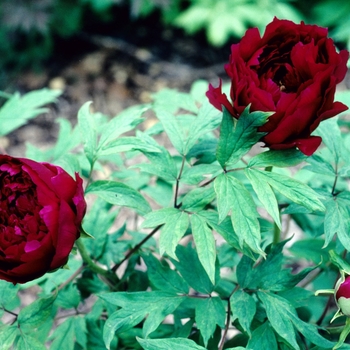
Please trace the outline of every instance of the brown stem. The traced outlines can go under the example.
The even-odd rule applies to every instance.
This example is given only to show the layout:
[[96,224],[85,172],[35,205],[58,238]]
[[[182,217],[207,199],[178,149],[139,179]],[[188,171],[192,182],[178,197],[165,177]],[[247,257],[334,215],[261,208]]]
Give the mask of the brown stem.
[[230,326],[231,308],[230,303],[230,299],[235,292],[239,289],[239,285],[238,283],[231,293],[228,299],[228,306],[226,322],[225,329],[223,334],[221,340],[218,350],[223,350],[227,334]]
[[126,261],[146,242],[164,225],[159,225],[151,231],[145,238],[129,251],[121,261],[112,267],[111,271],[114,272]]
[[177,201],[179,186],[180,181],[184,167],[185,161],[185,155],[182,160],[182,163],[180,169],[179,174],[176,180],[175,190],[174,197],[174,208],[179,208],[181,205],[178,204]]
[[81,265],[67,280],[60,285],[57,289],[59,291],[65,288],[65,286],[69,284],[72,281],[83,271],[84,267],[84,265]]

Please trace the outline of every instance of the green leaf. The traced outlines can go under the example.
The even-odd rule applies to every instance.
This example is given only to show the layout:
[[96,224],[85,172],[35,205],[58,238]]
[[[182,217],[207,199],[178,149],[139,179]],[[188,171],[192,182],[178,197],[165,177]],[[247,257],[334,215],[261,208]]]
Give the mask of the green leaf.
[[172,260],[175,266],[182,276],[191,287],[200,293],[209,294],[214,290],[214,285],[213,285],[199,260],[198,256],[195,250],[189,245],[185,247],[181,245],[177,245],[176,252],[177,260]]
[[110,211],[110,204],[101,199],[94,200],[94,202],[92,207],[84,217],[83,226],[84,230],[95,238],[90,242],[88,241],[85,243],[91,255],[97,260],[103,253],[105,249],[108,240],[108,236],[106,234],[112,226],[114,222],[118,212],[116,211]]
[[303,183],[286,176],[279,174],[271,172],[264,171],[253,169],[248,170],[255,175],[259,177],[260,181],[266,181],[269,185],[275,189],[283,195],[291,200],[295,203],[299,204],[313,211],[324,211],[325,209],[323,204],[319,199],[319,195],[313,190],[308,186]]
[[250,181],[256,194],[257,194],[258,198],[272,218],[280,230],[282,229],[278,204],[276,197],[272,189],[269,185],[264,178],[259,177],[259,173],[251,172],[250,169],[246,169],[245,172],[246,175]]
[[205,350],[205,348],[196,344],[193,340],[187,339],[178,338],[156,339],[145,339],[137,338],[137,340],[145,350],[168,350],[172,349],[181,350]]
[[232,317],[232,322],[237,319],[240,323],[244,330],[251,336],[250,327],[253,319],[256,312],[256,304],[252,296],[246,293],[242,290],[237,290],[230,298],[230,302]]
[[314,134],[322,137],[322,140],[326,145],[334,157],[336,164],[341,156],[342,150],[342,139],[340,130],[338,124],[338,117],[334,117],[329,119],[322,121],[314,133]]
[[292,246],[287,249],[296,257],[301,257],[318,264],[323,261],[324,262],[328,262],[328,251],[331,247],[324,248],[324,239],[311,238],[309,239],[297,240]]
[[199,187],[192,190],[186,194],[182,200],[181,208],[184,210],[191,212],[197,212],[203,209],[205,206],[209,204],[214,200],[216,195],[213,187],[211,186],[209,187]]
[[350,264],[345,260],[338,254],[333,250],[331,250],[330,252],[329,250],[330,261],[341,270],[343,271],[348,275],[350,275]]
[[239,283],[242,288],[259,289],[275,291],[282,291],[293,287],[304,278],[311,271],[316,267],[306,268],[296,275],[291,274],[291,269],[286,268],[283,266],[284,258],[282,253],[283,248],[287,241],[283,241],[275,245],[269,245],[266,249],[267,258],[263,260],[253,269],[253,261],[252,261],[246,257],[243,257],[237,267],[237,278]]
[[159,246],[160,254],[162,255],[166,253],[173,258],[176,259],[175,250],[178,243],[187,230],[189,225],[189,215],[186,213],[181,211],[177,211],[177,213],[168,217],[164,225],[161,230],[159,241]]
[[175,181],[177,178],[177,168],[175,163],[173,159],[169,153],[164,147],[160,147],[161,153],[144,152],[144,153],[151,163],[143,163],[132,166],[140,169],[140,170],[157,176],[167,181]]
[[0,342],[2,350],[8,350],[13,344],[16,337],[16,336],[20,334],[19,329],[16,325],[12,326],[6,325],[2,325],[4,326],[0,326]]
[[57,141],[53,150],[53,156],[55,160],[67,154],[66,153],[76,146],[81,142],[79,130],[80,129],[76,127],[72,132],[72,127],[70,121],[62,118],[57,118],[56,121],[59,124],[60,128]]
[[204,341],[204,345],[207,346],[208,345],[208,341],[214,333],[216,329],[216,325],[220,325],[218,326],[224,329],[225,325],[226,312],[222,300],[218,297],[214,297],[210,298],[202,299],[197,300],[195,311],[195,319],[197,327],[200,331]]
[[220,222],[222,222],[231,210],[231,218],[233,227],[239,239],[239,243],[242,248],[244,242],[253,251],[264,256],[264,252],[260,249],[260,227],[258,219],[258,215],[255,204],[249,192],[240,181],[229,174],[222,174],[217,177],[214,182],[214,188],[217,195],[217,204]]
[[264,125],[271,113],[265,112],[255,112],[249,113],[249,105],[241,115],[238,120],[234,119],[228,111],[224,108],[219,140],[217,151],[217,160],[224,169],[229,165],[233,165],[245,154],[249,151],[251,147],[259,141],[264,134],[257,131],[258,127]]
[[124,137],[116,139],[117,140],[112,141],[98,151],[98,156],[103,156],[113,154],[120,152],[124,152],[128,151],[137,150],[143,152],[160,152],[159,148],[155,147],[155,146],[147,143],[143,140],[137,137],[127,136],[129,137]]
[[176,271],[171,269],[165,261],[161,262],[151,254],[147,255],[142,253],[142,257],[147,267],[147,274],[150,281],[153,286],[158,289],[164,291],[174,293],[179,293],[188,294],[189,290],[189,286],[184,280]]
[[35,328],[39,326],[46,321],[47,318],[51,315],[53,304],[58,294],[55,293],[43,298],[37,299],[31,304],[25,307],[20,311],[17,319],[18,323],[22,329],[31,329]]
[[219,217],[218,213],[211,210],[203,210],[198,213],[198,215],[202,216],[206,221],[209,227],[210,227],[217,232],[224,238],[227,243],[236,249],[241,250],[244,254],[248,256],[252,259],[256,258],[253,253],[245,243],[242,248],[241,246],[240,248],[239,239],[233,228],[231,218],[227,217],[221,222],[219,224]]
[[17,293],[19,289],[19,284],[15,285],[12,283],[2,280],[0,280],[0,305],[3,306],[12,301],[17,295]]
[[164,208],[162,209],[156,210],[149,213],[145,215],[145,219],[141,225],[142,228],[153,228],[165,223],[166,222],[168,217],[179,214],[179,210],[174,208]]
[[350,225],[350,221],[349,214],[347,210],[347,203],[338,198],[334,198],[326,202],[326,210],[324,222],[325,238],[325,242],[324,246],[327,246],[331,241],[335,233],[342,244],[346,249],[350,249],[349,231]]
[[220,124],[220,116],[218,112],[209,102],[210,101],[205,101],[199,110],[198,115],[190,126],[188,136],[185,145],[184,149],[186,155],[190,151],[195,144],[198,139],[202,136],[217,128]]
[[[271,296],[266,292],[260,292],[259,290],[258,295],[260,299],[263,303],[266,311],[267,317],[275,331],[294,349],[300,349],[296,341],[296,333],[292,322],[287,311],[294,312],[296,311],[291,307],[287,301],[280,301],[280,299],[275,298]],[[287,309],[284,309],[286,305]]]
[[118,138],[122,134],[133,129],[140,123],[144,120],[141,117],[144,112],[149,109],[150,106],[146,104],[142,105],[138,105],[130,107],[124,110],[119,114],[113,118],[102,128],[101,133],[101,137],[99,141],[98,148],[100,150],[106,148],[108,143]]
[[86,102],[80,109],[78,112],[78,125],[83,143],[84,147],[84,152],[89,162],[91,167],[92,167],[96,159],[97,139],[97,128],[93,116],[90,111],[91,102]]
[[307,158],[307,163],[311,164],[307,166],[303,168],[303,169],[324,175],[336,176],[335,175],[335,171],[332,166],[328,161],[323,158],[319,156],[314,154],[312,157]]
[[143,215],[151,211],[151,207],[148,203],[140,193],[134,189],[122,183],[117,182],[113,181],[103,180],[99,180],[90,184],[87,188],[85,192],[86,194],[90,193],[95,194],[109,203],[116,205],[129,207],[134,209],[142,215]]
[[181,183],[191,184],[195,185],[204,180],[208,180],[212,178],[217,174],[221,173],[222,169],[219,164],[215,163],[213,164],[195,164],[195,165],[188,168],[185,167],[181,177]]
[[206,221],[199,215],[193,214],[190,218],[192,230],[192,234],[194,239],[198,256],[201,263],[209,277],[212,283],[215,284],[215,272],[216,250],[215,240],[211,229],[207,225]]
[[270,150],[259,154],[252,158],[249,162],[248,167],[266,167],[270,166],[281,167],[288,167],[296,165],[309,158],[303,154],[303,153],[296,149],[288,149],[286,150]]
[[64,289],[59,291],[56,301],[56,304],[65,309],[77,308],[81,300],[81,296],[77,288],[76,284],[68,284]]
[[[21,336],[18,341],[17,344],[16,350],[45,350],[47,349],[45,345],[35,338],[29,335],[22,333],[21,332]],[[67,350],[69,350],[68,347]]]
[[164,109],[170,111],[168,112],[174,113],[180,109],[183,109],[195,113],[197,112],[198,108],[193,98],[190,94],[177,91],[178,90],[165,88],[154,94],[152,94],[154,109]]
[[171,142],[180,155],[184,155],[184,132],[181,128],[179,123],[176,117],[172,113],[168,111],[166,107],[162,108],[156,106],[154,109],[157,117],[161,122]]
[[287,300],[277,295],[266,292],[258,291],[258,297],[263,303],[269,320],[272,326],[279,335],[284,339],[295,349],[300,349],[295,339],[296,337],[294,326],[312,343],[321,347],[327,348],[331,348],[334,344],[321,336],[318,332],[317,327],[311,324],[306,323],[299,318],[295,310]]
[[109,349],[110,343],[116,333],[121,333],[132,328],[144,319],[148,315],[149,315],[143,325],[143,336],[146,337],[156,329],[167,315],[170,314],[180,305],[184,298],[173,294],[157,291],[150,292],[139,292],[131,293],[121,292],[100,294],[99,297],[112,305],[118,306],[121,308],[115,312],[108,318],[104,327],[104,340],[107,347]]
[[252,335],[247,345],[248,350],[249,349],[256,350],[266,349],[273,350],[278,350],[278,345],[277,343],[275,334],[269,322],[265,322],[264,324],[255,329],[252,333]]
[[41,108],[45,105],[56,101],[56,99],[62,92],[58,90],[41,89],[41,90],[32,91],[22,96],[18,93],[16,93],[10,97],[0,109],[0,136],[6,135],[23,125],[30,119],[34,118],[40,114],[47,112],[48,108]]
[[74,318],[68,318],[54,330],[53,334],[49,338],[54,341],[52,343],[50,346],[50,350],[63,350],[61,349],[70,350],[74,350],[75,346],[75,340],[74,342],[75,337]]

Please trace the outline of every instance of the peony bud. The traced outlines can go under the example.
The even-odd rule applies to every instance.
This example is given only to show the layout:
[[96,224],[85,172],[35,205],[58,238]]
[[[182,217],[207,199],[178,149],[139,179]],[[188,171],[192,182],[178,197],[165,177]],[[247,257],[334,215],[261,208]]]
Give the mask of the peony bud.
[[348,276],[344,279],[343,277],[339,279],[336,285],[335,290],[335,299],[338,306],[342,314],[346,316],[350,317],[350,276]]

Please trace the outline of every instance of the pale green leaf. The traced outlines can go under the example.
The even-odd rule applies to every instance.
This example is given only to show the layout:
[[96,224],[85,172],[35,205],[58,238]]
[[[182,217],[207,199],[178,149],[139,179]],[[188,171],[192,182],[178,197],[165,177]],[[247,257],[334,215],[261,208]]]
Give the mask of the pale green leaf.
[[287,300],[275,294],[259,291],[258,295],[265,307],[268,318],[272,326],[279,335],[284,339],[295,349],[300,349],[295,339],[296,336],[294,327],[296,327],[300,333],[302,333],[308,340],[314,344],[324,348],[331,348],[335,344],[321,336],[318,332],[317,327],[301,320],[292,306]]
[[121,292],[100,294],[99,297],[112,305],[122,307],[109,317],[104,327],[104,340],[107,347],[109,349],[110,343],[116,333],[120,333],[132,328],[144,319],[148,315],[143,327],[143,335],[146,337],[155,330],[167,315],[170,314],[180,305],[184,298],[173,294],[156,291],[150,292],[135,292],[133,293]]
[[260,242],[261,238],[260,233],[260,227],[258,219],[258,215],[255,204],[249,192],[240,181],[229,174],[222,174],[215,179],[214,184],[214,188],[217,195],[217,204],[220,223],[225,218],[231,209],[231,219],[234,230],[239,238],[240,247],[243,243],[247,244],[253,251],[264,256],[264,252],[260,249]]
[[105,148],[107,144],[113,140],[117,139],[120,135],[135,128],[135,127],[144,120],[141,117],[144,112],[149,109],[149,105],[145,104],[146,105],[140,105],[132,106],[124,110],[119,114],[113,118],[102,128],[101,133],[101,137],[99,141],[98,148],[99,149]]
[[0,280],[0,305],[3,306],[12,301],[17,295],[17,293],[19,289],[19,285],[14,285],[13,283],[5,281],[6,280]]
[[185,233],[189,225],[189,218],[188,214],[184,212],[179,211],[176,214],[169,217],[162,228],[159,240],[159,246],[160,254],[162,255],[166,253],[173,258],[176,259],[175,250],[178,243]]
[[145,215],[144,220],[141,226],[143,228],[153,228],[165,223],[169,217],[179,214],[179,210],[174,208],[164,208],[162,209],[156,210],[149,213]]
[[250,169],[250,172],[256,173],[254,174],[259,177],[260,181],[266,181],[269,185],[275,189],[283,195],[291,200],[295,203],[299,204],[313,211],[323,211],[325,210],[324,206],[320,200],[318,194],[308,186],[301,182],[293,179],[289,177],[279,174],[271,172],[258,170],[254,169]]
[[18,323],[22,329],[34,328],[39,326],[46,321],[46,320],[51,314],[54,302],[57,296],[56,293],[36,300],[32,303],[22,309],[19,314],[17,319]]
[[323,141],[331,152],[334,157],[336,164],[341,156],[342,150],[342,139],[340,129],[338,125],[338,117],[334,117],[323,121],[319,125],[314,133],[316,135],[321,136]]
[[210,187],[199,187],[194,189],[187,193],[183,199],[182,200],[181,208],[187,211],[192,212],[196,212],[203,209],[206,205],[210,204],[214,199],[215,197],[215,193],[214,189],[211,185]]
[[190,218],[192,230],[192,234],[194,239],[198,256],[201,263],[209,277],[212,283],[215,284],[215,270],[216,250],[216,246],[214,237],[211,229],[207,225],[206,221],[200,216],[193,214]]
[[157,117],[161,122],[171,142],[180,155],[184,155],[184,132],[181,128],[179,123],[175,116],[171,113],[165,108],[161,108],[156,106],[155,111]]
[[0,339],[1,349],[3,350],[7,350],[12,346],[16,336],[20,334],[19,329],[16,325],[12,326],[6,325],[2,325],[4,326],[0,326]]
[[68,318],[61,324],[56,328],[50,338],[53,341],[50,346],[50,350],[61,350],[63,349],[68,350],[74,350],[75,346],[74,345],[75,332],[74,325],[74,319],[72,318]]
[[114,205],[125,206],[134,209],[138,212],[143,215],[151,211],[151,207],[148,203],[140,193],[134,189],[122,183],[117,182],[113,181],[103,180],[99,180],[90,184],[86,189],[85,193],[95,194],[109,203]]
[[91,102],[86,102],[80,109],[78,113],[78,125],[83,143],[84,147],[84,152],[89,162],[91,167],[92,167],[96,159],[97,137],[97,129],[94,118],[90,111]]
[[151,163],[143,163],[132,166],[140,169],[140,170],[157,176],[167,181],[175,181],[177,178],[177,168],[175,163],[173,159],[169,153],[165,148],[161,147],[158,149],[162,152],[155,153],[151,152],[144,152],[144,153]]
[[[22,333],[21,332],[21,336],[18,341],[17,344],[16,350],[45,350],[47,349],[45,345],[38,340],[32,336]],[[69,350],[69,348],[66,349]]]
[[277,199],[273,191],[270,186],[265,180],[259,177],[259,173],[251,172],[249,168],[244,171],[246,175],[250,181],[256,194],[257,194],[258,198],[263,205],[267,211],[271,216],[280,230],[281,230],[281,223],[280,216]]
[[155,339],[145,339],[137,338],[137,340],[140,344],[145,350],[168,350],[172,349],[181,350],[206,350],[205,348],[196,344],[193,340],[187,339],[177,338]]
[[47,108],[42,107],[57,100],[56,99],[62,92],[58,90],[41,89],[41,90],[32,91],[22,96],[18,93],[16,93],[9,98],[0,109],[0,136],[6,135],[23,125],[30,119],[34,118],[40,114],[47,112]]
[[303,161],[309,159],[303,153],[296,149],[287,149],[285,150],[270,150],[259,154],[252,158],[249,162],[248,167],[266,167],[270,166],[281,167],[288,167],[297,165]]
[[349,231],[350,227],[350,220],[348,212],[346,206],[346,202],[344,205],[341,199],[335,198],[326,202],[326,210],[324,222],[325,236],[325,246],[327,246],[331,241],[335,233],[342,244],[346,249],[350,249]]
[[210,101],[205,101],[199,110],[197,117],[195,119],[191,125],[189,129],[189,133],[186,141],[184,149],[186,154],[190,151],[195,144],[198,139],[202,136],[217,128],[220,124],[220,113],[208,102]]
[[125,152],[129,151],[136,150],[144,152],[160,152],[159,148],[147,143],[143,140],[137,137],[128,136],[130,137],[122,137],[112,141],[98,151],[98,156],[103,156],[113,154],[120,152]]

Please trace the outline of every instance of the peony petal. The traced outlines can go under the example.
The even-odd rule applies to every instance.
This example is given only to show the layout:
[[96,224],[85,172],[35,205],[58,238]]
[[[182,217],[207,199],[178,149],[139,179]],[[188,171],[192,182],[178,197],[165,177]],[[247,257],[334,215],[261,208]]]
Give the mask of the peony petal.
[[228,100],[226,94],[222,93],[222,88],[221,90],[222,85],[222,81],[220,80],[219,86],[215,89],[210,83],[209,88],[209,89],[206,94],[211,104],[216,108],[221,111],[222,111],[222,106],[224,106],[233,116],[234,114],[232,106]]
[[27,253],[37,250],[41,245],[41,243],[40,242],[36,240],[31,240],[33,241],[30,241],[25,244],[24,251]]

